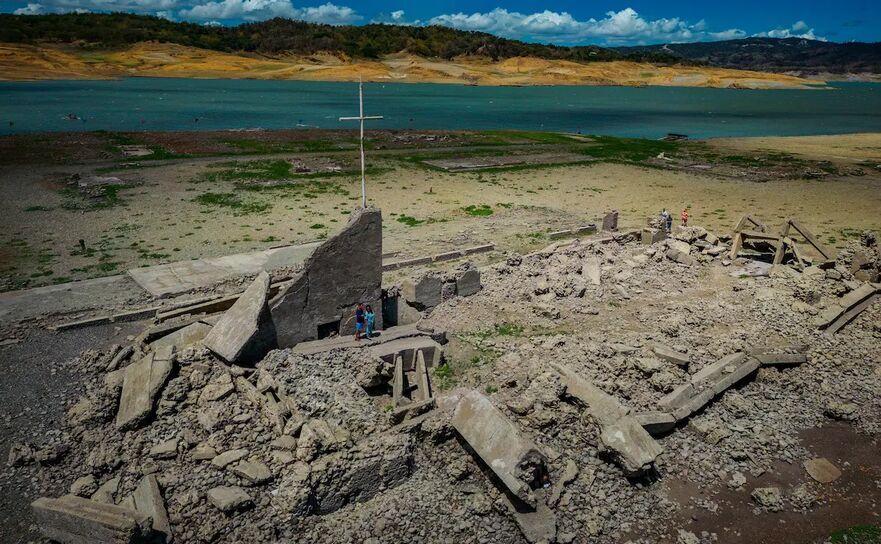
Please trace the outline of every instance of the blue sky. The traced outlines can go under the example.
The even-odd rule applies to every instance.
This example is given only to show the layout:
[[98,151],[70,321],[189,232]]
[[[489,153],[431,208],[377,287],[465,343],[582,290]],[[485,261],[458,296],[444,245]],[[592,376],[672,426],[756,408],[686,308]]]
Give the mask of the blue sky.
[[175,20],[227,25],[279,16],[332,24],[362,24],[372,22],[390,22],[415,25],[439,24],[461,29],[485,31],[500,36],[528,41],[566,45],[596,44],[601,45],[630,45],[669,42],[686,42],[741,38],[749,36],[798,37],[835,41],[881,41],[881,0],[802,1],[742,0],[727,2],[668,0],[664,2],[552,0],[541,2],[518,0],[435,0],[431,2],[402,0],[28,0],[0,0],[0,11],[27,14],[79,11],[122,11],[151,14]]

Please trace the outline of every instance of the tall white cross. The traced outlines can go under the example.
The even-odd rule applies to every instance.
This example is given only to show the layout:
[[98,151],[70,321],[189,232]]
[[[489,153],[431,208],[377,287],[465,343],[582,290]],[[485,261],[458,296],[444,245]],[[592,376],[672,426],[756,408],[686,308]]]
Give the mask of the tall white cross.
[[363,91],[363,83],[359,78],[359,117],[340,117],[339,121],[359,120],[360,124],[360,149],[361,171],[362,207],[367,208],[366,186],[365,163],[364,140],[364,121],[369,120],[382,120],[383,116],[364,116]]

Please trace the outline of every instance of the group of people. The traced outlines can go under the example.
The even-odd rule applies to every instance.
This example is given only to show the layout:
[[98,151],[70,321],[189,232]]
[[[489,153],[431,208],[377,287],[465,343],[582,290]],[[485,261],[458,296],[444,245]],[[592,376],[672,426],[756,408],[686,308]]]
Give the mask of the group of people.
[[[673,219],[672,214],[669,213],[665,207],[661,213],[659,218],[661,227],[668,233],[672,232],[672,225]],[[687,208],[684,208],[680,215],[681,223],[683,227],[687,226],[689,215]]]
[[359,303],[355,312],[355,340],[360,340],[364,337],[369,339],[373,337],[374,333],[375,319],[375,315],[370,305],[364,305],[363,303]]

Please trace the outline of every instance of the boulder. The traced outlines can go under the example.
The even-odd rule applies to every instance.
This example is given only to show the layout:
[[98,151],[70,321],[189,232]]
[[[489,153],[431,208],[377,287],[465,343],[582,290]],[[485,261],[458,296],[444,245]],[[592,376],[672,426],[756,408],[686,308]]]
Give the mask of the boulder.
[[161,493],[156,477],[151,474],[143,477],[132,495],[136,510],[142,514],[148,516],[152,519],[152,527],[154,531],[164,535],[164,544],[171,544],[174,540],[164,500]]
[[267,302],[267,297],[270,285],[270,276],[265,272],[261,272],[255,280],[233,305],[224,314],[203,340],[205,346],[227,362],[236,364],[258,360],[275,346],[276,334]]
[[30,505],[41,533],[50,540],[64,544],[114,544],[118,543],[131,544],[154,542],[149,517],[135,510],[110,504],[90,500],[70,495],[57,498],[39,498]]
[[254,505],[251,498],[242,488],[233,486],[219,486],[208,490],[207,495],[208,501],[214,506],[221,511],[228,514],[237,511],[244,510]]

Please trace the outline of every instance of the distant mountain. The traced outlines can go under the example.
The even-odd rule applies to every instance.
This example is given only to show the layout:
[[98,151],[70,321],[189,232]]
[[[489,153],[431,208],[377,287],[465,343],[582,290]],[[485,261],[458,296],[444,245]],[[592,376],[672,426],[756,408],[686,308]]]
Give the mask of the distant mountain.
[[448,59],[465,55],[483,56],[496,60],[518,57],[532,57],[551,60],[567,60],[579,62],[629,60],[659,63],[679,63],[683,61],[661,52],[640,52],[624,53],[596,46],[565,47],[521,42],[479,32],[463,31],[441,26],[426,27],[376,24],[357,26],[333,26],[279,18],[231,27],[175,22],[156,17],[120,13],[102,14],[91,13],[79,14],[71,13],[58,15],[20,16],[0,13],[0,42],[32,44],[59,43],[74,43],[84,47],[119,47],[147,41],[163,42],[226,52],[241,53],[311,55],[325,52],[343,54],[353,58],[373,59],[394,53],[405,52],[420,56]]
[[881,73],[881,43],[839,43],[793,38],[780,39],[770,38],[748,38],[747,39],[713,42],[653,45],[649,46],[619,47],[615,50],[627,55],[640,54],[659,54],[670,55],[693,62],[702,63],[717,67],[733,68],[775,72],[796,72],[805,75],[823,73],[842,74]]

